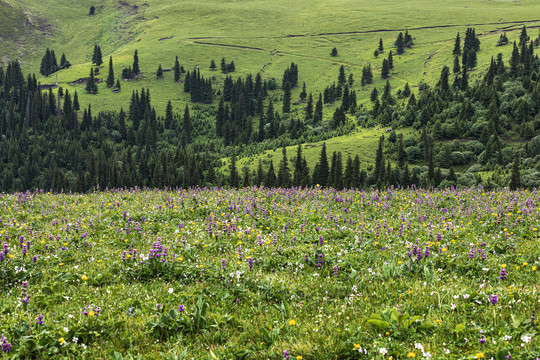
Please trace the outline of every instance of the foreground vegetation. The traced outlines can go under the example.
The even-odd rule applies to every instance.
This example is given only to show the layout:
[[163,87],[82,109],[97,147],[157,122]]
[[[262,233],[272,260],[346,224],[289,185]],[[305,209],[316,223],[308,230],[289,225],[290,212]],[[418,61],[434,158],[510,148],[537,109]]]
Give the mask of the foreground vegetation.
[[339,359],[430,357],[438,359],[532,359],[540,357],[537,328],[539,265],[540,261],[538,223],[540,208],[535,191],[485,192],[481,189],[427,191],[423,190],[340,191],[315,187],[304,189],[245,188],[238,190],[210,189],[174,190],[114,190],[86,195],[53,195],[38,191],[0,196],[1,271],[0,328],[3,356],[22,358],[157,358],[216,359]]

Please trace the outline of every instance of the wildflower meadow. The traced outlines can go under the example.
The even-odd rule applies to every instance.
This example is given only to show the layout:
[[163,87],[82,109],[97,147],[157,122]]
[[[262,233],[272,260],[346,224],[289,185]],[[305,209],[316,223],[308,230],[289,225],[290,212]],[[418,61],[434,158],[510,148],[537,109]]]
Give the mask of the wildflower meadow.
[[40,191],[0,196],[0,358],[29,359],[305,359],[540,359],[538,331],[540,251],[540,197],[536,190],[486,192],[482,188],[437,190],[393,189],[370,191],[337,190],[316,188],[271,189],[267,188],[164,190],[111,190],[84,195],[50,194]]

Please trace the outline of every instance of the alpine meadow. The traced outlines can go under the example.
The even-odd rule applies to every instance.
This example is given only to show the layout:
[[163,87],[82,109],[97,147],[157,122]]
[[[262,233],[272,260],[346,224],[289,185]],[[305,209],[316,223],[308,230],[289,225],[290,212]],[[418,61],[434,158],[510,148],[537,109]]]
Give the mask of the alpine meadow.
[[540,360],[540,268],[540,1],[536,0],[354,0],[90,0],[0,0],[0,359],[220,360],[441,359]]

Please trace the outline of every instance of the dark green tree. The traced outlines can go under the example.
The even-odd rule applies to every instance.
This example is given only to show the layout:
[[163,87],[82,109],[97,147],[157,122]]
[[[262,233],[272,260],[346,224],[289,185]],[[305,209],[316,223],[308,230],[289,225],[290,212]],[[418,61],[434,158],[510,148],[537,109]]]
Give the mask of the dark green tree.
[[282,159],[279,166],[277,178],[277,186],[281,187],[282,188],[286,188],[290,187],[291,178],[290,177],[290,171],[288,166],[288,162],[285,143],[284,145],[283,143],[282,150]]
[[405,45],[404,41],[403,34],[404,33],[400,32],[395,43],[396,47],[396,51],[398,55],[399,55],[403,54]]
[[140,74],[139,60],[138,56],[138,52],[139,51],[135,50],[133,59],[132,72],[133,76],[136,76]]
[[217,68],[216,64],[214,60],[214,59],[211,60],[210,69],[213,71],[215,71]]
[[92,67],[91,69],[88,81],[87,79],[86,89],[87,93],[94,94],[96,94],[98,91],[97,85],[95,81],[94,74],[94,70]]
[[106,83],[108,87],[113,87],[115,82],[114,81],[114,73],[112,55],[110,58],[109,64],[108,75]]
[[234,153],[231,157],[230,171],[229,178],[229,184],[231,188],[239,188],[239,176],[236,164],[236,156]]
[[186,105],[182,124],[182,133],[181,142],[184,147],[191,142],[192,124],[188,105]]
[[380,38],[379,43],[378,51],[382,53],[384,51],[383,42],[382,38]]
[[290,112],[291,102],[291,89],[290,82],[286,81],[283,89],[284,93],[283,98],[283,105],[282,112],[284,113],[288,113]]
[[180,80],[181,72],[180,65],[178,60],[178,56],[176,56],[175,63],[173,68],[174,74],[174,80],[177,84]]
[[456,74],[460,73],[461,69],[461,66],[459,61],[459,57],[457,55],[454,57],[453,72],[455,74]]
[[346,79],[345,70],[343,65],[341,65],[339,71],[338,79],[338,83],[341,85],[344,85],[346,83]]
[[338,51],[336,47],[334,47],[331,52],[331,56],[334,57],[338,56]]
[[381,76],[384,79],[388,77],[389,75],[390,67],[389,69],[388,61],[387,59],[383,59],[382,65]]
[[90,6],[89,13],[90,17],[91,16],[95,14],[95,6],[91,5],[93,6]]
[[458,32],[456,37],[452,54],[457,56],[461,55],[461,41],[459,32]]
[[156,72],[156,75],[157,79],[161,79],[163,76],[163,69],[161,64],[160,63]]

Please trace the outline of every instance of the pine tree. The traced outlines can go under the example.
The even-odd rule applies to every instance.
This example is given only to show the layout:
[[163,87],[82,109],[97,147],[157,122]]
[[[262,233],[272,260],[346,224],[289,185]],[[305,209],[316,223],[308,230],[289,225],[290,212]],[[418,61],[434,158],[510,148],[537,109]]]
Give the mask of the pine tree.
[[394,68],[393,61],[393,55],[391,50],[389,53],[388,59],[388,63],[389,69],[393,69]]
[[461,69],[460,63],[459,61],[459,57],[457,55],[454,57],[453,72],[455,74],[456,74],[460,73]]
[[222,58],[221,63],[220,65],[222,73],[226,74],[227,72],[227,66],[225,58]]
[[269,168],[266,175],[264,183],[266,187],[270,187],[271,188],[276,186],[276,182],[277,180],[273,164],[273,161],[271,160]]
[[510,61],[510,74],[513,78],[517,76],[519,72],[519,68],[520,58],[519,51],[516,42],[514,42],[513,50]]
[[321,94],[319,94],[319,98],[315,106],[315,109],[313,117],[313,123],[316,124],[322,122],[323,116],[323,103]]
[[75,90],[74,94],[73,103],[73,108],[75,111],[79,111],[80,110],[80,106],[78,98],[78,94],[76,90]]
[[119,79],[117,79],[115,87],[119,92],[121,89],[121,85]]
[[338,84],[343,85],[346,83],[346,79],[345,70],[343,65],[341,65],[339,71],[338,80]]
[[[318,184],[322,186],[327,186],[328,184],[329,172],[329,167],[328,160],[326,152],[326,145],[324,142],[319,157],[318,168],[318,172],[316,178],[315,180],[314,178],[314,183]],[[314,172],[314,176],[315,178],[315,174]]]
[[97,87],[97,85],[94,78],[94,70],[92,67],[91,69],[88,81],[87,80],[86,89],[87,93],[96,94],[98,90]]
[[103,62],[102,58],[102,54],[101,49],[99,45],[95,45],[94,50],[94,52],[92,60],[93,64],[100,66]]
[[236,156],[234,153],[231,158],[230,171],[229,180],[229,184],[231,188],[235,188],[235,189],[239,187],[239,177],[236,165]]
[[307,104],[306,108],[305,119],[308,120],[312,119],[313,117],[313,98],[312,93],[310,93]]
[[336,47],[334,47],[331,52],[331,56],[334,57],[338,56],[338,51]]
[[177,84],[179,82],[181,73],[180,68],[179,62],[178,60],[178,56],[176,56],[175,63],[173,68],[174,74],[174,80]]
[[282,188],[286,188],[290,187],[290,182],[291,182],[287,156],[285,144],[283,142],[282,151],[282,159],[279,166],[277,180],[277,185]]
[[374,87],[370,95],[370,98],[371,102],[375,102],[378,98],[378,92],[376,87]]
[[384,175],[384,171],[385,161],[383,151],[383,145],[384,137],[381,136],[379,140],[379,145],[376,154],[374,173],[374,178],[377,183],[381,182],[383,179]]
[[527,34],[526,26],[524,25],[521,31],[519,39],[519,45],[520,47],[527,43],[529,39],[529,37]]
[[189,107],[190,106],[186,105],[182,124],[182,133],[181,142],[183,147],[184,147],[191,142],[191,138],[192,126],[190,116]]
[[166,107],[166,113],[164,121],[164,128],[167,129],[172,129],[173,127],[173,110],[171,101],[169,100]]
[[388,61],[387,59],[383,59],[382,65],[381,76],[384,79],[388,77],[389,75],[389,68]]
[[133,76],[135,76],[139,75],[140,71],[139,63],[138,52],[139,51],[135,50],[133,59],[132,72]]
[[458,31],[455,41],[454,48],[452,54],[457,56],[461,55],[461,41],[459,32]]
[[287,81],[286,80],[284,87],[283,105],[282,112],[284,113],[288,113],[290,112],[291,100],[291,87],[289,82]]
[[300,100],[303,101],[304,101],[307,96],[305,81],[303,84],[303,89],[301,93],[300,94]]
[[380,37],[378,50],[381,54],[384,51],[383,42],[382,38],[381,39]]
[[259,159],[257,171],[257,181],[256,186],[262,186],[264,183],[264,171],[262,165],[262,159]]
[[439,85],[443,93],[448,93],[449,91],[449,80],[450,72],[448,67],[447,66],[443,66],[443,69],[442,69],[439,81]]
[[95,14],[95,6],[90,6],[89,13],[90,17],[91,16]]
[[509,186],[511,190],[516,190],[520,188],[521,186],[520,165],[520,160],[519,151],[516,150],[514,155],[514,160],[512,168],[511,176],[511,180]]
[[161,64],[160,63],[156,72],[156,75],[157,79],[161,79],[163,76],[163,69]]
[[405,46],[402,32],[401,31],[398,35],[395,45],[396,45],[396,51],[398,55],[399,55],[403,54],[404,50],[404,46]]
[[108,77],[106,83],[108,87],[113,87],[114,85],[114,73],[112,56],[110,57],[109,66]]
[[216,64],[214,60],[214,59],[211,60],[210,69],[213,71],[215,71],[217,68]]

